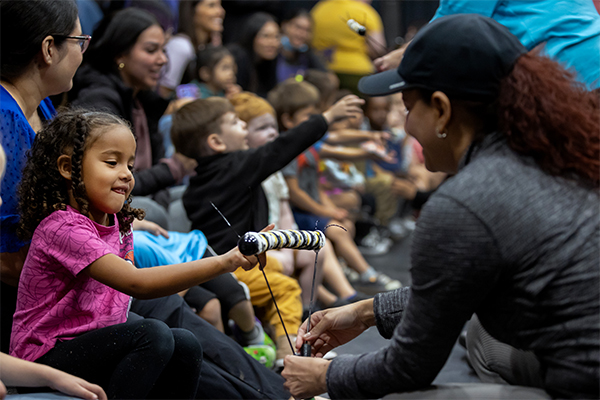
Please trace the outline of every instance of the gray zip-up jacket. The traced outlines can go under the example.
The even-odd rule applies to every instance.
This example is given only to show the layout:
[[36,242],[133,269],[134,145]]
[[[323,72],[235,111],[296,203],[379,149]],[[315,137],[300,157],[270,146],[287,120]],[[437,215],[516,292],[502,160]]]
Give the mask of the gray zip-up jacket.
[[412,246],[412,286],[376,296],[374,309],[380,334],[392,340],[388,346],[378,351],[361,355],[339,357],[333,360],[327,374],[328,392],[332,398],[377,398],[389,393],[415,390],[429,385],[443,366],[465,322],[475,312],[488,332],[497,339],[518,348],[533,351],[539,359],[544,376],[544,389],[553,396],[567,398],[599,398],[600,327],[600,251],[599,191],[568,180],[551,176],[542,171],[532,159],[517,154],[510,149],[501,134],[492,134],[483,139],[482,143],[471,147],[461,162],[459,173],[444,184],[428,201],[419,218]]

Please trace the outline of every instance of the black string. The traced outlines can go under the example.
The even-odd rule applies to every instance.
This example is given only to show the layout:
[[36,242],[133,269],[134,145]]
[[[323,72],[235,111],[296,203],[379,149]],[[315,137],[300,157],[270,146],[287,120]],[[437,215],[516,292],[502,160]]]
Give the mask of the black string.
[[310,300],[309,305],[309,309],[307,325],[306,333],[310,332],[311,322],[312,310],[314,307],[314,295],[316,276],[317,262],[319,250],[315,250],[315,260],[313,270],[313,274],[311,292]]
[[284,329],[285,334],[293,354],[295,354],[295,351],[288,333],[284,322],[278,306],[276,302],[275,297],[273,293],[264,270],[265,266],[263,266],[259,258],[259,264],[271,296],[280,320]]

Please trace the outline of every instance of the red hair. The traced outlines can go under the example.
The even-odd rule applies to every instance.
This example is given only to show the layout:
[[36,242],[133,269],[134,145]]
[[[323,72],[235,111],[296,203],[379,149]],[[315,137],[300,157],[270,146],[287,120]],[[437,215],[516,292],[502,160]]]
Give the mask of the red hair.
[[498,127],[506,134],[510,147],[518,153],[533,157],[543,170],[550,174],[590,182],[595,188],[600,185],[600,97],[597,92],[590,92],[583,85],[576,82],[573,73],[564,69],[559,63],[539,54],[540,50],[535,50],[520,57],[510,75],[502,81],[498,102]]

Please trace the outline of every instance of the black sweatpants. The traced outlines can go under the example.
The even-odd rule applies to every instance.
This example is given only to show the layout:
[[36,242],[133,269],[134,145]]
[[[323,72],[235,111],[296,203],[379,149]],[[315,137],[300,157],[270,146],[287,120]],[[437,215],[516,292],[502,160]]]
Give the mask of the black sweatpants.
[[36,360],[37,363],[45,364],[77,376],[101,386],[106,391],[108,398],[123,399],[140,399],[144,398],[167,399],[187,399],[194,398],[197,390],[202,362],[202,348],[193,334],[183,329],[172,329],[159,320],[134,318],[124,323],[98,329],[81,335],[73,339],[58,342],[52,350]]

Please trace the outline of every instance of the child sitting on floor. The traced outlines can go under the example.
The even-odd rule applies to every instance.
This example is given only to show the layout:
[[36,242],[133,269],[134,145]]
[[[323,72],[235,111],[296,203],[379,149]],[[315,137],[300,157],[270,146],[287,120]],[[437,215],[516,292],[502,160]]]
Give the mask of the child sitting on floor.
[[[337,259],[331,243],[327,241],[325,246],[320,250],[316,268],[316,291],[315,298],[325,307],[339,306],[357,300],[366,298],[363,294],[357,293],[347,280]],[[276,139],[279,135],[277,126],[275,110],[266,100],[254,94],[247,92],[243,92],[229,98],[239,117],[248,124],[248,144],[250,148],[258,148]],[[273,223],[276,229],[297,229],[289,203],[289,191],[280,170],[261,183],[269,204],[269,223]],[[311,252],[301,251],[293,249],[283,249],[269,252],[282,263],[286,275],[297,276],[302,290],[303,309],[308,312],[315,262],[315,255]],[[322,280],[336,293],[327,292],[321,284]]]
[[[212,248],[218,253],[225,251],[227,247],[237,244],[238,236],[248,231],[256,231],[268,223],[268,206],[261,182],[280,169],[322,136],[327,129],[328,123],[359,113],[362,100],[355,96],[347,96],[321,116],[316,116],[289,134],[281,136],[265,146],[255,149],[248,149],[246,124],[238,118],[231,103],[224,99],[215,97],[197,100],[182,107],[174,116],[172,137],[175,148],[198,160],[197,175],[192,179],[183,197],[183,202],[193,228],[203,230]],[[236,276],[249,287],[253,305],[266,308],[266,319],[274,326],[279,358],[292,353],[285,330],[294,334],[299,327],[302,314],[301,292],[297,281],[281,273],[281,264],[274,259],[270,259],[265,269],[285,325],[280,322],[265,281],[260,271],[248,274],[241,270],[236,271]],[[227,223],[220,213],[228,219]]]
[[28,158],[19,190],[20,221],[19,235],[32,242],[21,275],[11,337],[11,355],[53,367],[97,383],[105,390],[109,398],[194,398],[199,387],[202,348],[193,334],[185,329],[171,329],[160,320],[127,320],[131,297],[150,298],[172,294],[240,267],[251,269],[256,261],[244,258],[236,247],[225,255],[176,265],[137,270],[133,264],[132,220],[144,218],[143,211],[129,206],[134,182],[132,172],[136,150],[136,142],[128,124],[117,116],[99,112],[68,111],[57,115],[48,127],[37,134]]
[[[317,222],[320,229],[329,224],[338,224],[346,229],[333,228],[327,230],[326,235],[333,243],[337,254],[354,270],[359,273],[360,277],[359,281],[355,283],[355,288],[367,294],[374,294],[379,292],[397,289],[401,286],[400,282],[392,279],[374,270],[364,258],[358,249],[353,239],[354,224],[349,220],[347,211],[335,206],[319,186],[319,156],[316,150],[310,148],[287,166],[282,171],[288,185],[294,218],[300,229],[314,229]],[[269,100],[276,110],[280,126],[284,130],[291,130],[300,125],[314,114],[319,101],[319,92],[314,86],[306,82],[300,82],[289,80],[279,84],[274,90],[269,93]]]

